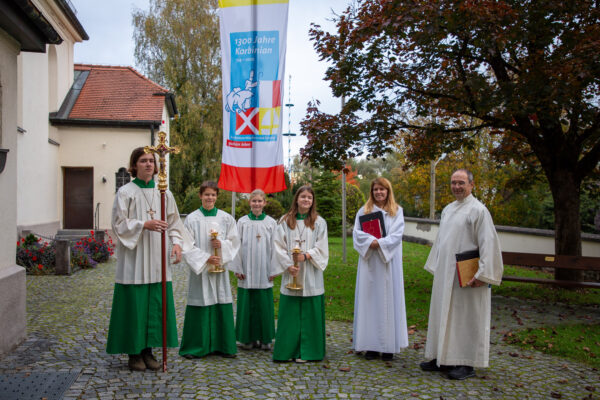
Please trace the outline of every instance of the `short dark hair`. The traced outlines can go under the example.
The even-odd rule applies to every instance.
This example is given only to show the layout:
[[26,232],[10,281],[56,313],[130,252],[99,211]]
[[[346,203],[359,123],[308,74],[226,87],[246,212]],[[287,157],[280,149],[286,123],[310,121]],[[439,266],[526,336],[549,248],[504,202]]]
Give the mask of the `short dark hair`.
[[[144,151],[144,147],[138,147],[133,150],[130,157],[128,172],[135,178],[137,177],[137,171],[136,166],[137,162],[142,155],[148,154]],[[155,156],[154,158],[154,154],[153,157],[155,160],[154,174],[157,174],[159,172]]]
[[460,171],[465,173],[467,175],[469,184],[470,183],[472,183],[474,179],[472,172],[465,168],[459,168],[452,173],[452,175],[455,173]]
[[217,195],[219,194],[219,188],[217,182],[213,181],[204,181],[201,185],[199,190],[199,194],[202,195],[204,191],[208,188],[210,188],[216,191]]

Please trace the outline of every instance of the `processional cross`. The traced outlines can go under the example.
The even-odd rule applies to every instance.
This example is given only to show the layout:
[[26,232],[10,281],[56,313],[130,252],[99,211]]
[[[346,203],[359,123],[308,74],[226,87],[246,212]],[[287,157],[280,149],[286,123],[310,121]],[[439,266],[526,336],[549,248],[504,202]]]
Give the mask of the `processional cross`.
[[[157,146],[144,146],[144,152],[148,154],[157,154],[159,158],[158,188],[161,196],[161,220],[166,222],[166,191],[168,186],[167,182],[166,165],[166,161],[165,156],[170,153],[177,154],[181,151],[176,147],[169,147],[166,142],[166,133],[162,131],[158,133],[159,142]],[[166,233],[164,229],[161,233],[161,264],[162,286],[162,317],[163,359],[163,372],[167,372],[167,329],[166,290],[166,263],[167,259],[166,240]],[[147,212],[153,217],[155,212],[151,210]]]

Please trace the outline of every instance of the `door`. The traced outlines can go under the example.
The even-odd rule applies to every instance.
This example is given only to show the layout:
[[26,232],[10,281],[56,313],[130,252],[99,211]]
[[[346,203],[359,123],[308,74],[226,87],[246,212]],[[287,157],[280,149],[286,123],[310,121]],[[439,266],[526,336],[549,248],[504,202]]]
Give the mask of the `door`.
[[64,229],[93,229],[93,168],[64,168],[64,208],[63,212],[64,218]]

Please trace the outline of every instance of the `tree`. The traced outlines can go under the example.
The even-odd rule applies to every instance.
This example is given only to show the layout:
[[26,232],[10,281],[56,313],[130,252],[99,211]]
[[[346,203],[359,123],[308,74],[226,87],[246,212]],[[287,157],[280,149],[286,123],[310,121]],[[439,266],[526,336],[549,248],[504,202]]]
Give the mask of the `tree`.
[[328,231],[330,236],[339,236],[341,233],[341,196],[340,198],[341,189],[334,173],[329,171],[322,171],[320,175],[316,177],[313,187],[318,213],[327,221]]
[[219,173],[222,138],[222,132],[219,27],[216,11],[217,7],[217,0],[198,1],[192,0],[150,0],[150,11],[134,10],[133,16],[136,63],[149,78],[170,89],[175,95],[180,117],[171,123],[171,144],[179,146],[182,150],[181,154],[171,158],[170,179],[170,188],[178,202],[182,201],[188,188],[199,184],[206,179],[214,179]]
[[[319,111],[317,102],[311,104],[302,123],[302,132],[309,137],[302,154],[313,162],[331,168],[339,168],[340,161],[367,151],[374,156],[381,156],[392,147],[400,131],[406,133],[406,154],[412,165],[464,147],[472,149],[474,140],[484,128],[489,128],[495,136],[494,154],[499,162],[514,162],[542,170],[548,181],[554,202],[556,254],[581,255],[580,208],[581,184],[585,177],[599,173],[600,147],[600,56],[597,51],[600,35],[600,7],[597,2],[586,0],[567,2],[560,0],[534,1],[530,0],[462,1],[437,0],[429,1],[374,0],[360,2],[336,18],[337,33],[326,33],[316,24],[309,32],[321,59],[332,63],[326,74],[335,96],[345,96],[346,103],[339,115],[329,115]],[[567,270],[557,270],[556,279],[580,279],[581,275]],[[425,117],[426,123],[410,123],[416,119]]]

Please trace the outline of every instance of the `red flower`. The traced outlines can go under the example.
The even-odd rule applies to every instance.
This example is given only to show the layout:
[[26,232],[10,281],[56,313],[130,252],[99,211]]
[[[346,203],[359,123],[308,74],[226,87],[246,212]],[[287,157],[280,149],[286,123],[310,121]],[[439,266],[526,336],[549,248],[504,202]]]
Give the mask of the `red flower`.
[[94,231],[92,229],[90,232],[91,235],[94,235]]
[[40,250],[40,253],[43,254],[44,254],[44,250]]
[[43,239],[40,238],[39,237],[37,241],[39,242]]
[[75,244],[79,246],[81,245],[81,241],[79,241]]
[[20,241],[17,241],[17,246],[21,245],[20,244]]
[[37,267],[39,270],[42,270],[44,266],[42,264],[38,264]]
[[22,238],[21,241],[22,242],[24,243],[25,242],[25,238]]
[[37,257],[35,255],[33,256],[32,257],[32,261],[37,261]]

